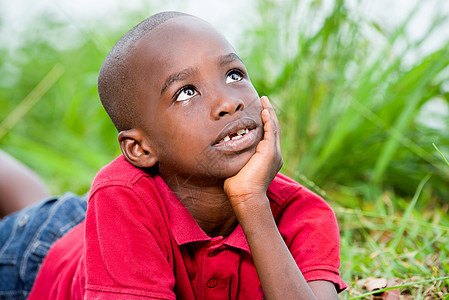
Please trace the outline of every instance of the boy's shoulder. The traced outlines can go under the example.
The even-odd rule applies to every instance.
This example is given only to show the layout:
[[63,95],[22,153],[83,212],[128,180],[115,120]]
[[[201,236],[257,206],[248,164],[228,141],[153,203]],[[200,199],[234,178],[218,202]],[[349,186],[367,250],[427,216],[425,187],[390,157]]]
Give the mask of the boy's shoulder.
[[152,176],[140,169],[136,167],[127,161],[123,154],[121,154],[111,162],[102,168],[100,170],[95,177],[91,189],[92,190],[97,189],[102,186],[111,185],[132,186],[143,177],[148,177]]
[[331,207],[326,202],[326,201],[316,194],[286,175],[278,173],[268,189],[267,195],[270,200],[272,210],[274,215],[290,204],[294,203],[296,208],[302,211],[308,211],[318,209],[328,211],[333,214]]
[[296,192],[304,187],[294,180],[284,174],[278,173],[271,184],[268,189],[267,194],[271,200],[275,202],[276,204],[281,205],[292,196]]

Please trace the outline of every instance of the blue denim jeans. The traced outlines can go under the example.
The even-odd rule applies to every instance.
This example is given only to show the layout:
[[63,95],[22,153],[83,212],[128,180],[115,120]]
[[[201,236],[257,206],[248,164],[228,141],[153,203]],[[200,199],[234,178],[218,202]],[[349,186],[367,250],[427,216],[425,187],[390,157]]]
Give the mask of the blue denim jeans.
[[34,282],[39,269],[46,255],[52,244],[65,234],[72,228],[84,220],[86,211],[87,204],[86,197],[82,197],[69,193],[67,193],[60,197],[46,199],[0,220],[0,299],[26,299],[31,291]]

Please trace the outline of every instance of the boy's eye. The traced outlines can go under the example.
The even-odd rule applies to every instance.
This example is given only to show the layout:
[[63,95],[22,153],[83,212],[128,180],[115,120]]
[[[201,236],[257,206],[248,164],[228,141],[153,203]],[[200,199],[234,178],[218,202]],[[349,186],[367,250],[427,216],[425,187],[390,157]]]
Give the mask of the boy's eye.
[[232,71],[227,75],[226,82],[227,84],[230,83],[242,80],[243,78],[242,74],[240,72],[236,71]]
[[189,99],[197,95],[198,93],[194,87],[185,87],[183,88],[182,88],[176,97],[176,101],[184,101]]

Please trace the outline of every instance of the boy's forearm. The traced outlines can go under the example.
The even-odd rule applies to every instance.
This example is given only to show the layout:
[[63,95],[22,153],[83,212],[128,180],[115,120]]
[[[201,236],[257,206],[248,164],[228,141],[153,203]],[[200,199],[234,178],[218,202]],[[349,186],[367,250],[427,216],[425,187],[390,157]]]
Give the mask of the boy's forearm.
[[256,199],[252,198],[242,202],[234,209],[244,232],[252,254],[253,259],[266,299],[316,299],[312,291],[300,271],[281,236],[273,218],[268,200],[265,194],[257,197],[262,199]]
[[44,198],[49,196],[47,189],[41,178],[36,173],[20,162],[5,152],[0,149],[0,217],[10,214]]

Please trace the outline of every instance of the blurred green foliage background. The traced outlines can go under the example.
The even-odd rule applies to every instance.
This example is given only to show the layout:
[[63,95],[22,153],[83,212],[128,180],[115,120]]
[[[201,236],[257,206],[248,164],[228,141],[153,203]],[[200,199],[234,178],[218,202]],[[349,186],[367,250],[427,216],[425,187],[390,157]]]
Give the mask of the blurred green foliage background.
[[[420,2],[411,10],[406,19],[391,29],[366,17],[346,1],[278,1],[258,0],[254,12],[259,21],[246,28],[236,46],[250,73],[251,78],[260,95],[267,95],[275,104],[282,130],[282,146],[285,165],[282,171],[322,196],[333,206],[339,219],[342,235],[342,274],[351,287],[344,297],[359,295],[362,289],[359,280],[370,276],[402,279],[405,283],[415,278],[436,278],[448,273],[448,231],[449,167],[431,143],[436,144],[444,156],[449,157],[449,35],[441,36],[437,47],[428,53],[423,48],[435,34],[449,28],[448,15],[436,8],[429,27],[420,39],[410,40],[406,30],[422,8]],[[118,38],[132,26],[156,11],[151,4],[142,3],[143,10],[123,10],[122,15],[108,17],[116,21],[116,26],[102,26],[101,21],[78,23],[54,13],[43,14],[28,27],[20,37],[20,45],[12,47],[6,43],[0,44],[0,147],[29,166],[42,176],[55,195],[69,190],[85,194],[99,169],[121,153],[116,140],[117,133],[100,104],[95,83],[101,63]],[[447,291],[447,278],[432,285],[403,291],[418,296],[432,295],[438,298]]]

